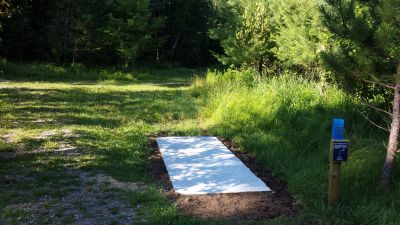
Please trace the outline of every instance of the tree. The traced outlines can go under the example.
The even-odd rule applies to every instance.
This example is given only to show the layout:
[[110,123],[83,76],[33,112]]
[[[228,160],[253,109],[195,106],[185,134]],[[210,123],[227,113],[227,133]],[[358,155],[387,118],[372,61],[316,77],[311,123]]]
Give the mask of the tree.
[[374,1],[356,0],[325,0],[325,2],[321,7],[321,11],[323,15],[325,24],[333,35],[332,40],[336,44],[331,46],[330,52],[324,55],[325,62],[334,70],[338,73],[346,76],[350,76],[355,79],[377,84],[390,88],[393,93],[392,111],[388,112],[391,117],[391,124],[386,157],[382,170],[381,179],[381,185],[387,188],[390,180],[390,174],[393,168],[394,158],[398,148],[398,143],[400,107],[400,1],[396,0],[378,0]]
[[[26,61],[55,61],[59,63],[74,63],[75,61],[87,64],[106,65],[124,64],[131,65],[138,61],[159,62],[163,61],[176,62],[186,66],[205,66],[214,61],[209,50],[211,48],[215,49],[220,46],[208,38],[209,20],[211,13],[211,0],[93,0],[89,1],[79,0],[61,0],[57,1],[35,0],[0,0],[0,23],[4,25],[0,35],[4,40],[0,53],[5,57],[11,60]],[[14,12],[14,17],[8,18]]]
[[150,4],[149,0],[139,0],[135,1],[127,0],[99,0],[100,5],[94,7],[92,11],[88,29],[91,48],[93,53],[97,55],[101,55],[107,57],[106,55],[115,55],[122,60],[125,65],[129,66],[133,65],[136,59],[144,53],[155,51],[162,43],[163,39],[157,39],[155,35],[164,25],[164,17],[152,17],[151,12]]
[[61,1],[54,1],[50,8],[52,8],[51,12],[51,18],[52,18],[48,27],[49,35],[48,33],[49,44],[52,52],[56,59],[57,63],[73,62],[71,63],[74,64],[77,57],[79,46],[85,46],[86,25],[88,21],[88,14],[87,10],[89,6],[85,4],[87,1],[79,0],[63,0]]
[[12,3],[12,16],[4,20],[2,33],[1,33],[3,44],[0,52],[9,59],[22,61],[36,59],[34,60],[43,59],[48,59],[50,54],[49,55],[48,31],[47,27],[50,19],[49,15],[50,1],[42,0],[37,0],[33,1],[29,0],[14,0]]
[[276,24],[277,32],[272,35],[272,39],[276,42],[276,46],[273,51],[278,59],[285,64],[289,66],[300,66],[304,68],[312,67],[319,63],[319,53],[325,50],[328,33],[322,24],[321,15],[316,0],[275,0],[270,2],[270,7],[274,14],[274,20]]
[[214,28],[210,29],[210,38],[219,39],[224,50],[225,54],[221,55],[216,55],[221,62],[228,65],[233,65],[250,66],[256,68],[261,76],[265,64],[274,60],[274,56],[271,50],[276,44],[271,40],[271,36],[275,29],[272,19],[272,13],[269,8],[267,0],[227,0],[214,0],[214,6],[217,16],[214,22]]
[[133,64],[134,60],[141,54],[146,52],[153,51],[162,43],[155,39],[154,38],[154,34],[163,26],[164,22],[161,17],[152,18],[150,6],[148,0],[139,0],[135,1],[127,0],[118,0],[117,5],[116,12],[113,16],[110,22],[112,26],[108,29],[118,37],[119,43],[117,50],[127,65]]
[[209,19],[211,15],[211,0],[176,0],[172,1],[168,0],[151,0],[154,17],[161,16],[166,18],[166,26],[157,33],[157,36],[165,38],[165,42],[158,50],[158,60],[167,60],[181,63],[182,65],[189,66],[202,66],[208,64],[210,61],[211,55],[209,51],[212,44],[208,36],[209,23]]
[[[10,18],[13,12],[14,11],[10,1],[8,0],[0,0],[0,20],[4,18]],[[0,21],[0,32],[2,29],[2,21]],[[1,36],[0,38],[0,43],[1,41]]]
[[13,8],[10,0],[0,0],[0,17],[3,18],[7,18],[11,17],[12,14],[14,10]]

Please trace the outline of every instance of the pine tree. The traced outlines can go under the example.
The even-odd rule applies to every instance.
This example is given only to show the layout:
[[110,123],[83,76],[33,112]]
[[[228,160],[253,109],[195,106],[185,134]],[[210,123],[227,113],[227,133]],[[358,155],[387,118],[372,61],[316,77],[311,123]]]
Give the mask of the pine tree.
[[[13,5],[10,0],[0,0],[0,19],[6,18],[10,18],[14,12],[15,11],[15,7],[14,9]],[[1,22],[0,24],[0,31],[1,29]]]
[[82,0],[64,0],[53,2],[51,13],[51,21],[48,27],[49,33],[48,38],[52,52],[58,63],[64,63],[69,62],[74,63],[79,52],[80,46],[85,46],[85,32],[88,16],[86,1]]
[[391,125],[386,158],[382,171],[381,184],[384,188],[388,186],[396,152],[398,148],[398,143],[400,107],[400,1],[396,0],[378,0],[374,1],[356,0],[326,0],[321,9],[325,24],[332,33],[335,44],[331,46],[331,51],[323,57],[332,69],[336,70],[338,74],[351,77],[355,79],[377,84],[390,88],[393,93],[393,97],[392,112],[388,112],[391,116]]
[[7,18],[11,17],[11,16],[15,10],[10,0],[0,0],[0,18]]
[[10,1],[12,3],[10,11],[12,15],[11,17],[4,19],[3,28],[1,35],[3,41],[1,51],[2,54],[10,59],[20,61],[31,60],[33,57],[35,60],[44,59],[48,59],[49,51],[47,26],[49,21],[49,6],[51,2],[44,0],[37,0],[33,1],[27,0]]
[[316,0],[275,0],[270,2],[270,7],[274,14],[274,20],[277,25],[277,32],[272,35],[272,39],[276,42],[276,46],[273,51],[278,59],[285,64],[291,66],[301,66],[304,68],[312,67],[319,63],[319,53],[323,51],[326,45],[328,34],[322,23],[321,16]]
[[155,16],[162,16],[166,18],[166,26],[156,35],[165,39],[165,42],[159,50],[158,59],[168,60],[178,62],[186,66],[202,66],[207,64],[211,55],[209,51],[210,45],[210,41],[208,35],[209,23],[209,18],[211,15],[211,0],[177,0],[173,1],[165,0],[152,0],[152,8]]
[[223,63],[227,65],[248,66],[256,68],[261,76],[264,65],[274,60],[274,56],[271,50],[274,46],[274,42],[270,40],[275,28],[272,19],[272,13],[269,8],[267,0],[246,0],[242,1],[236,0],[216,0],[214,3],[217,16],[214,22],[215,26],[209,31],[211,38],[220,40],[225,53],[224,55],[217,55],[217,58]]
[[115,56],[123,61],[125,65],[129,66],[133,65],[136,59],[144,53],[154,51],[162,43],[162,39],[156,39],[154,34],[164,26],[164,17],[152,17],[151,12],[150,4],[149,0],[140,0],[136,1],[126,0],[98,0],[98,4],[93,7],[89,24],[89,36],[91,48],[93,53],[103,58],[107,56]]
[[[6,19],[11,17],[13,10],[13,8],[10,1],[8,0],[0,0],[0,32],[2,29],[2,19]],[[2,40],[2,39],[0,35],[0,44]]]
[[154,50],[157,46],[151,46],[150,44],[153,38],[153,35],[157,30],[161,24],[157,23],[152,23],[151,18],[151,13],[148,0],[140,0],[136,1],[124,0],[118,0],[117,5],[116,12],[113,16],[110,22],[112,27],[108,27],[113,34],[118,38],[119,42],[117,49],[121,57],[125,62],[126,65],[132,65],[134,61],[141,53]]
[[161,41],[154,38],[154,33],[164,25],[163,17],[152,17],[149,0],[140,0],[136,1],[124,0],[95,0],[90,2],[82,0],[63,0],[54,2],[52,6],[51,15],[52,20],[49,26],[49,40],[53,55],[55,56],[57,62],[61,63],[72,62],[73,65],[76,60],[97,64],[114,64],[122,62],[126,65],[133,65],[135,60],[144,53],[152,51],[160,45]]

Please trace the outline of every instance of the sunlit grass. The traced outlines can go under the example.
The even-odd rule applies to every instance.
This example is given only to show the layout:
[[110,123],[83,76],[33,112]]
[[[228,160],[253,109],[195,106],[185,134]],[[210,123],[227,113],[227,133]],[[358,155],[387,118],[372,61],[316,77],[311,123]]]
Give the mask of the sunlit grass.
[[[68,177],[67,168],[96,173],[105,173],[121,181],[146,182],[152,197],[147,202],[154,201],[156,212],[148,208],[141,213],[149,222],[162,218],[173,221],[177,219],[184,223],[195,220],[182,216],[158,191],[158,184],[146,172],[147,158],[152,154],[148,144],[149,136],[155,133],[184,134],[201,134],[196,117],[200,101],[190,96],[190,89],[185,83],[177,86],[174,82],[189,82],[192,76],[185,74],[176,74],[169,77],[162,73],[157,76],[151,73],[141,73],[139,80],[146,84],[138,84],[137,80],[121,79],[112,73],[109,77],[104,71],[100,71],[99,77],[89,74],[88,82],[78,82],[80,78],[68,79],[70,68],[66,68],[41,65],[22,65],[6,64],[7,70],[0,78],[8,80],[0,82],[0,153],[18,154],[6,159],[0,157],[0,176],[9,178],[0,180],[0,215],[11,223],[28,220],[30,216],[23,211],[13,210],[12,205],[35,203],[44,195],[50,195],[56,198],[61,197],[69,191],[63,188],[63,180],[73,187],[75,177]],[[128,72],[118,72],[119,77]],[[85,71],[76,71],[83,76]]]
[[[207,119],[207,124],[209,132],[231,138],[237,142],[244,149],[252,153],[265,167],[286,181],[290,191],[305,208],[303,212],[304,219],[303,223],[332,224],[396,224],[400,219],[399,202],[400,194],[399,175],[400,167],[396,166],[392,179],[392,188],[390,192],[386,192],[379,189],[379,179],[380,171],[386,152],[383,144],[387,137],[383,132],[375,128],[360,116],[360,110],[365,110],[357,100],[333,86],[315,82],[306,81],[292,75],[267,79],[255,85],[243,85],[247,78],[240,74],[230,72],[230,76],[213,73],[209,74],[206,80],[200,79],[196,81],[196,95],[204,98],[207,105],[201,112],[202,116]],[[337,206],[327,206],[326,201],[328,182],[328,154],[331,128],[330,124],[333,117],[343,117],[346,122],[346,138],[350,138],[350,152],[349,161],[344,164],[342,170],[342,201]],[[378,122],[380,117],[371,114]]]

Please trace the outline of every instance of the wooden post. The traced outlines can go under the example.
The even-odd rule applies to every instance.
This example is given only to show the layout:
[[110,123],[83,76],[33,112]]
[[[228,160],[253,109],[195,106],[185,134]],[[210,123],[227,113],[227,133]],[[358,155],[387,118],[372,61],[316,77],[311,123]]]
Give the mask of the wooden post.
[[333,204],[337,202],[340,197],[340,185],[341,163],[343,161],[347,161],[348,155],[349,144],[349,140],[344,140],[344,119],[334,118],[332,122],[332,137],[330,146],[329,159],[330,166],[329,171],[329,176],[328,199],[328,204]]
[[335,140],[331,140],[330,148],[329,161],[330,159],[329,177],[328,198],[328,204],[332,204],[336,203],[339,199],[340,195],[340,182],[341,166],[341,162],[339,162],[333,161],[333,145]]

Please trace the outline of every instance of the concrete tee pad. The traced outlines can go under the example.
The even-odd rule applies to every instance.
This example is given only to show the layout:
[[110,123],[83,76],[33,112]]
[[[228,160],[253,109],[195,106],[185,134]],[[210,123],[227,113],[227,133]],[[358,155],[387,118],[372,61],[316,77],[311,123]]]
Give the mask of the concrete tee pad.
[[173,186],[177,193],[186,194],[234,193],[247,192],[256,192],[271,191],[270,188],[247,168],[226,146],[215,137],[160,137],[156,139]]

